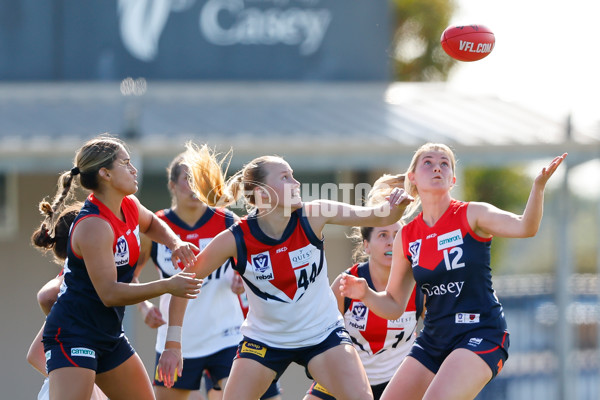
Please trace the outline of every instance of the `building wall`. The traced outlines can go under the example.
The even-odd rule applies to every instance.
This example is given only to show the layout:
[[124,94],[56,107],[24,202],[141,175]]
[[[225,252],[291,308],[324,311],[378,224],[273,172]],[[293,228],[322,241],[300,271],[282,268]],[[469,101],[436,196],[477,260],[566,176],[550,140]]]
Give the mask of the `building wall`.
[[[2,299],[0,303],[0,320],[2,321],[0,351],[2,358],[0,365],[0,385],[3,399],[35,399],[43,381],[43,377],[26,362],[26,354],[30,344],[43,323],[44,316],[36,302],[36,293],[43,284],[55,276],[60,270],[60,266],[53,263],[51,257],[42,255],[30,245],[30,235],[42,219],[37,210],[38,203],[45,196],[53,196],[56,188],[56,174],[18,175],[18,229],[13,237],[0,239],[1,268],[4,279],[0,280]],[[128,307],[125,325],[130,339],[143,360],[150,373],[154,367],[154,352],[155,332],[146,326],[135,307]],[[350,241],[345,237],[347,229],[339,227],[327,227],[325,232],[329,276],[332,281],[345,268],[350,265]],[[153,210],[170,206],[165,184],[161,177],[145,176],[145,182],[139,195],[143,203]],[[301,398],[309,383],[302,368],[294,366],[283,376],[281,383],[285,391],[283,398],[291,400]],[[142,281],[155,280],[158,273],[148,264],[140,276]]]

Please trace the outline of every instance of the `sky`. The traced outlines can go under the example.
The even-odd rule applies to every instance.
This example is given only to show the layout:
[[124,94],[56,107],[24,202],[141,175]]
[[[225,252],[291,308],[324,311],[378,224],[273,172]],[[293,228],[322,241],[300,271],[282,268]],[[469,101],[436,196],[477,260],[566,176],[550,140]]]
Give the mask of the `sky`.
[[[496,43],[492,52],[484,59],[474,62],[460,62],[450,74],[449,83],[454,88],[472,93],[494,94],[508,101],[521,104],[531,109],[554,117],[565,118],[571,114],[574,125],[600,133],[600,43],[597,25],[600,26],[600,2],[593,0],[493,0],[456,0],[457,10],[449,23],[453,25],[482,24],[494,31]],[[600,196],[600,162],[591,162],[574,171],[572,182],[575,190],[584,189],[587,196],[592,197]]]

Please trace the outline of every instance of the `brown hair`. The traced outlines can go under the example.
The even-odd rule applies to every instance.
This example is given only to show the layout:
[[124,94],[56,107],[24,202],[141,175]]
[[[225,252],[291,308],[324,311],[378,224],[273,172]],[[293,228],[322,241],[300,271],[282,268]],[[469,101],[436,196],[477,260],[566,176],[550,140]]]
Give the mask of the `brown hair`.
[[52,234],[50,234],[45,221],[49,217],[51,217],[52,211],[50,204],[47,202],[40,202],[40,212],[46,217],[38,229],[33,232],[31,239],[32,245],[44,253],[52,251],[54,256],[54,261],[58,264],[62,264],[67,256],[67,250],[70,227],[78,214],[83,204],[80,202],[73,203],[65,208],[56,219],[56,223]]
[[46,228],[49,235],[53,238],[57,219],[68,202],[73,196],[72,189],[75,185],[74,181],[76,176],[79,176],[79,180],[82,187],[93,191],[99,187],[98,171],[102,168],[111,168],[116,158],[118,152],[122,149],[126,149],[125,145],[122,141],[107,134],[103,134],[87,142],[77,151],[74,162],[74,167],[69,171],[61,173],[58,180],[58,189],[51,204],[44,199],[39,203],[39,208],[46,217],[42,223]]

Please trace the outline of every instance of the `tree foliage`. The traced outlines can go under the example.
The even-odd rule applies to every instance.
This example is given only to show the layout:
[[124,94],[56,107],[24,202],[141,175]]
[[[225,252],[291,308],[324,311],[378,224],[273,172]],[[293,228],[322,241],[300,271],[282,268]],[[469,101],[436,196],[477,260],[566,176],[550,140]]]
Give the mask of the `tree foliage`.
[[395,71],[395,78],[399,81],[443,81],[447,79],[449,71],[456,62],[445,54],[440,44],[440,38],[442,33],[447,26],[452,15],[455,10],[454,0],[392,0],[395,31],[391,52],[394,59]]

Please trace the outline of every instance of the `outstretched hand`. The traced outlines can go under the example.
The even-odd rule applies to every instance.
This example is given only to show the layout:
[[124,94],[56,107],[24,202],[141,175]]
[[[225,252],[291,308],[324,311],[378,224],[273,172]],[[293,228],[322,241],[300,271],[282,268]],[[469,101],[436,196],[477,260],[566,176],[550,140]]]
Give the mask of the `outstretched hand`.
[[398,206],[402,206],[406,207],[410,202],[414,201],[414,198],[407,193],[404,189],[400,188],[394,188],[388,197],[388,201],[391,207]]
[[175,246],[172,250],[172,254],[171,259],[175,267],[178,267],[178,263],[182,263],[182,269],[193,266],[196,261],[196,255],[201,251],[198,247],[191,243],[179,240]]
[[361,278],[348,274],[343,274],[340,279],[339,286],[340,294],[345,297],[353,299],[360,299],[364,298],[366,294],[368,289],[368,285],[365,279]]
[[200,290],[203,280],[195,278],[196,273],[191,273],[183,271],[168,278],[169,284],[169,288],[168,293],[172,294],[172,295],[185,298],[190,299],[196,298]]
[[568,153],[565,153],[560,156],[555,157],[548,166],[544,167],[540,172],[535,179],[535,183],[540,185],[545,186],[550,177],[552,176],[558,167],[567,157]]

